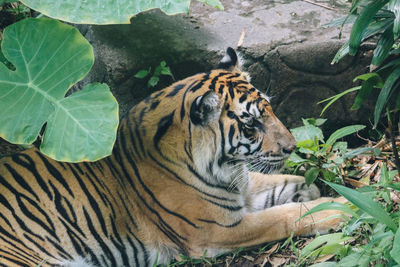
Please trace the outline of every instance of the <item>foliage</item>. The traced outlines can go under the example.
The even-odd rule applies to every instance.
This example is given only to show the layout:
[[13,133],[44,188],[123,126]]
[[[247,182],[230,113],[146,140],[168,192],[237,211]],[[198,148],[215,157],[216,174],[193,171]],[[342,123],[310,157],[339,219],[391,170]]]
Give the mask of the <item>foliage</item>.
[[[353,125],[342,128],[336,131],[325,141],[322,131],[319,127],[327,120],[325,119],[303,119],[304,126],[293,129],[291,131],[297,142],[297,147],[295,152],[291,154],[287,162],[288,166],[294,168],[294,173],[299,174],[304,174],[306,181],[308,185],[312,183],[319,177],[327,181],[342,182],[341,176],[343,168],[349,164],[348,159],[371,150],[369,148],[351,149],[348,148],[347,142],[337,140],[349,135],[366,127],[362,125]],[[306,169],[305,173],[301,173],[301,167]]]
[[28,144],[35,141],[44,124],[46,124],[44,135],[40,148],[43,153],[58,160],[75,162],[85,160],[95,160],[110,154],[115,140],[118,121],[118,106],[107,85],[103,84],[93,84],[86,86],[83,90],[68,97],[64,97],[71,86],[83,78],[93,65],[94,59],[92,47],[76,29],[70,26],[51,19],[40,19],[28,18],[7,27],[4,32],[4,39],[1,45],[5,58],[15,66],[15,71],[9,69],[4,65],[0,63],[0,130],[0,136],[8,141],[19,144]]
[[[398,225],[400,214],[398,210],[394,211],[394,204],[390,197],[391,190],[400,191],[399,185],[393,182],[393,178],[396,171],[388,172],[384,164],[381,171],[381,177],[380,182],[374,185],[363,187],[357,190],[351,189],[340,185],[327,182],[331,187],[353,204],[356,214],[352,210],[348,213],[352,215],[351,219],[347,221],[341,232],[327,235],[317,238],[305,247],[303,249],[300,255],[300,263],[313,262],[317,258],[326,255],[336,255],[336,262],[328,262],[316,264],[311,266],[372,266],[394,266],[400,264],[400,231]],[[325,207],[316,206],[308,212],[305,216],[309,215],[322,209],[329,209],[325,202]],[[373,199],[380,199],[380,204]]]
[[[76,1],[54,0],[21,0],[25,5],[33,9],[38,11],[47,16],[72,23],[85,24],[113,24],[130,23],[130,18],[141,12],[156,8],[160,8],[164,12],[169,15],[180,13],[188,13],[191,0],[174,0],[168,1],[158,0],[154,1],[142,0],[114,1],[108,0],[92,0]],[[223,7],[219,0],[197,0],[222,10]]]
[[400,107],[400,91],[399,87],[400,69],[400,60],[390,56],[397,56],[400,52],[398,46],[398,42],[400,27],[400,0],[368,0],[366,1],[353,1],[350,13],[347,17],[332,22],[330,26],[354,22],[349,41],[338,51],[331,63],[335,63],[348,54],[355,55],[359,48],[362,42],[375,35],[380,34],[377,40],[372,59],[370,70],[374,72],[358,76],[353,81],[362,80],[362,85],[345,91],[326,100],[331,100],[323,111],[335,101],[344,95],[353,91],[359,91],[351,108],[351,110],[357,110],[367,98],[372,95],[373,89],[379,90],[379,94],[376,100],[375,110],[373,115],[374,119],[374,127],[376,128],[381,119],[382,113],[389,115],[389,112],[394,110],[396,114]]
[[[151,88],[155,87],[158,83],[160,79],[161,78],[159,77],[163,75],[172,77],[173,80],[175,80],[173,75],[169,67],[167,66],[165,61],[161,61],[160,63],[155,69],[153,73],[149,79],[147,83],[147,88]],[[134,77],[139,79],[143,79],[147,77],[151,74],[151,68],[150,66],[148,70],[143,69],[138,72],[134,75]]]

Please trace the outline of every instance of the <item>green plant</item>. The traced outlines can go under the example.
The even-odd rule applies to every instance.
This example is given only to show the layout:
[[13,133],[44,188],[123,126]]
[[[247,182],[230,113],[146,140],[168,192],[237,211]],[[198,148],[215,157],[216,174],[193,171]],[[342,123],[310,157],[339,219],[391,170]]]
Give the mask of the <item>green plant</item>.
[[35,141],[42,128],[46,124],[40,148],[43,153],[57,160],[74,162],[85,160],[96,160],[110,154],[115,141],[118,122],[118,106],[107,85],[103,84],[90,84],[78,92],[74,93],[67,97],[65,95],[71,86],[83,78],[92,67],[94,60],[92,47],[84,37],[73,27],[51,19],[40,19],[28,18],[8,26],[4,32],[4,38],[1,44],[1,50],[7,60],[13,64],[16,70],[10,70],[4,65],[0,63],[0,136],[13,143],[20,144],[29,144]]
[[[33,9],[38,11],[47,16],[69,22],[81,24],[113,24],[130,23],[130,18],[142,12],[152,9],[158,8],[169,15],[180,13],[188,13],[191,0],[150,1],[135,0],[121,1],[97,0],[74,1],[56,0],[21,0],[25,5]],[[219,0],[197,0],[222,10],[223,7]]]
[[[380,182],[374,185],[361,188],[357,190],[351,189],[340,185],[327,182],[325,182],[354,205],[352,209],[346,205],[337,203],[324,203],[315,207],[306,213],[303,217],[308,216],[323,209],[337,209],[352,215],[352,219],[348,219],[341,232],[327,235],[316,239],[305,247],[303,248],[300,258],[300,262],[305,263],[313,262],[316,258],[325,255],[336,255],[336,262],[328,262],[316,264],[311,266],[372,266],[398,266],[400,263],[400,232],[399,227],[400,211],[393,211],[394,204],[390,197],[390,190],[400,191],[400,187],[397,183],[393,183],[393,177],[396,171],[388,172],[384,164],[381,171],[381,177]],[[380,204],[373,199],[380,199]]]
[[342,182],[343,168],[348,164],[347,160],[357,155],[371,150],[370,148],[350,149],[348,147],[347,142],[337,140],[349,135],[366,127],[362,125],[353,125],[342,128],[336,131],[325,141],[322,131],[319,127],[327,120],[325,119],[303,119],[304,126],[292,129],[290,129],[297,142],[297,148],[295,152],[291,154],[287,162],[288,166],[294,168],[294,173],[299,174],[301,166],[306,169],[304,176],[308,185],[313,183],[319,176],[328,181]]
[[[350,40],[338,51],[331,63],[335,63],[348,54],[355,55],[359,48],[362,42],[373,36],[378,35],[370,67],[370,71],[375,71],[370,73],[358,76],[353,80],[362,82],[361,86],[354,87],[321,102],[330,101],[323,110],[324,111],[339,98],[351,92],[358,91],[357,95],[351,108],[353,110],[359,109],[361,105],[367,98],[371,96],[374,90],[378,90],[378,94],[373,115],[373,124],[375,129],[382,120],[382,114],[386,117],[388,132],[392,139],[392,144],[395,148],[394,136],[399,129],[398,124],[399,120],[400,100],[400,61],[397,57],[400,53],[399,45],[400,23],[400,0],[358,0],[353,2],[348,16],[338,19],[327,26],[335,26],[342,25],[346,23],[354,23],[351,31]],[[400,170],[400,161],[397,149],[393,149],[397,169]]]
[[169,67],[167,66],[165,61],[161,61],[160,63],[155,69],[152,75],[151,74],[151,68],[150,66],[148,70],[141,70],[134,75],[134,77],[139,79],[143,79],[151,75],[147,83],[147,88],[151,88],[155,87],[158,83],[160,79],[160,75],[161,77],[163,75],[172,77],[173,81],[175,79]]

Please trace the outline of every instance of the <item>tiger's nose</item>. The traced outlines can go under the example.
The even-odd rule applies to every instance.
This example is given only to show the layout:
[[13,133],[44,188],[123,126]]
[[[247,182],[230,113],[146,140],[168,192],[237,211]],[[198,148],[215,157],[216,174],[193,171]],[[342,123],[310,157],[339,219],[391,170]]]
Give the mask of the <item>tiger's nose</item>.
[[282,153],[285,154],[291,154],[295,149],[296,148],[296,144],[292,144],[288,146],[282,146]]

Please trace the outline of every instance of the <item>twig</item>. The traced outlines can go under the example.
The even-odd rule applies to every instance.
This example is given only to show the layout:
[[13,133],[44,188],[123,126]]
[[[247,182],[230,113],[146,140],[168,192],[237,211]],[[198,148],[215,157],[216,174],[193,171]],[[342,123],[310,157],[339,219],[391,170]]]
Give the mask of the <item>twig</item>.
[[[394,155],[396,168],[399,175],[400,175],[400,162],[399,155],[397,149],[395,137],[395,134],[392,123],[392,121],[388,116],[388,125],[390,133],[390,137],[392,146],[392,150]],[[395,119],[395,115],[397,114],[394,114],[393,119]]]
[[241,33],[241,35],[237,44],[237,46],[238,48],[242,46],[245,36],[246,32],[245,28],[244,27]]
[[335,11],[335,9],[325,5],[311,1],[312,0],[303,0],[303,1],[314,5],[319,6],[326,9],[330,10]]

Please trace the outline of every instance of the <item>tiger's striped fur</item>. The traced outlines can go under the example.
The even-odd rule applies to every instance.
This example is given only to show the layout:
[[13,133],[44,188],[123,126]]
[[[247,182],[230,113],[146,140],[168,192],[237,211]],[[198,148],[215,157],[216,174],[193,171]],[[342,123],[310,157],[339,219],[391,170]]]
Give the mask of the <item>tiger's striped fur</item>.
[[[233,49],[228,49],[228,57],[223,60],[219,69],[190,77],[152,95],[134,107],[120,123],[117,140],[112,155],[96,162],[74,164],[58,162],[48,158],[35,148],[0,160],[0,266],[69,266],[149,266],[157,259],[159,263],[167,263],[177,253],[200,257],[206,249],[210,256],[239,247],[254,245],[287,237],[293,229],[298,236],[327,230],[337,224],[337,220],[325,221],[313,226],[312,222],[336,213],[332,211],[319,212],[312,220],[308,217],[294,225],[304,209],[332,199],[320,198],[315,186],[306,188],[303,177],[260,173],[278,171],[295,145],[293,137],[274,115],[266,97],[249,83],[248,76],[236,68],[237,57]],[[248,169],[249,163],[253,163],[255,173]],[[307,201],[302,204],[296,201]]]

